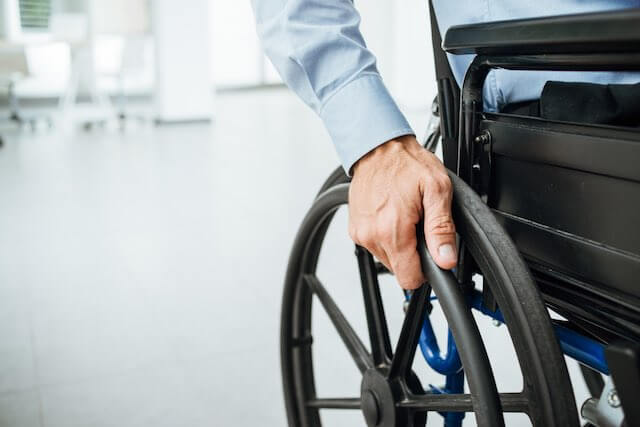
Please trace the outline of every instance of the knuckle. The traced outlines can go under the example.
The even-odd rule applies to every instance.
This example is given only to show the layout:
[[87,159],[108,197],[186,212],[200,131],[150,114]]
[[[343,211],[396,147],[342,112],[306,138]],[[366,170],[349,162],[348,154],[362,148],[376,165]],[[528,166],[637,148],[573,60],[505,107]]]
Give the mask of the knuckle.
[[421,283],[417,282],[402,282],[404,283],[400,283],[401,288],[407,290],[414,290],[420,287]]
[[403,277],[398,277],[398,282],[400,286],[404,289],[405,289],[409,290],[417,288],[421,284],[421,280],[417,277],[413,276],[407,276]]
[[452,219],[449,215],[441,215],[430,218],[428,225],[428,229],[430,234],[441,235],[447,235],[455,233],[455,226]]
[[356,230],[355,235],[356,239],[355,241],[362,246],[369,249],[372,247],[375,240],[371,230],[369,227],[361,227]]
[[365,246],[363,241],[367,239],[361,228],[356,226],[350,226],[349,229],[349,235],[352,240],[357,244],[363,246]]
[[438,173],[432,177],[428,186],[431,192],[435,194],[449,194],[452,190],[451,180],[447,174],[442,173]]
[[364,246],[364,241],[365,236],[360,228],[355,226],[350,226],[349,229],[349,235],[352,240],[357,244],[363,246]]
[[356,227],[354,225],[350,224],[349,223],[348,231],[349,237],[356,243],[358,243]]
[[374,239],[369,236],[367,236],[362,239],[360,245],[371,251],[375,246],[375,239]]
[[398,280],[403,281],[401,280],[406,280],[406,272],[405,270],[399,261],[398,258],[397,254],[389,254],[390,258],[389,261],[391,265],[391,267],[394,272],[398,277]]
[[393,260],[392,265],[397,277],[398,282],[403,289],[416,289],[424,280],[420,266],[420,262],[416,252],[405,251],[396,255]]

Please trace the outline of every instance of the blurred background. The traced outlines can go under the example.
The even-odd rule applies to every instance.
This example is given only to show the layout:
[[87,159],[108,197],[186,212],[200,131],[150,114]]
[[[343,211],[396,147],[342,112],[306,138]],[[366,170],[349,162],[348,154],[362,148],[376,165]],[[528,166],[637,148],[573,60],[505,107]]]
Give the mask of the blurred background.
[[[285,87],[259,47],[249,1],[217,0],[0,0],[0,329],[0,427],[89,426],[285,426],[279,368],[279,316],[281,292],[288,254],[297,228],[323,180],[339,163],[321,120]],[[425,132],[435,88],[426,1],[358,2],[365,39],[377,55],[384,80],[419,136]],[[346,215],[342,211],[328,235],[329,252],[320,270],[354,325],[365,336],[365,321],[352,246],[346,234]],[[317,325],[319,391],[337,395],[357,395],[359,375],[328,321]],[[496,328],[485,320],[481,325],[486,338],[491,341],[501,386],[517,388],[520,383],[504,328]],[[402,319],[402,294],[390,277],[384,288],[391,331],[396,336]],[[365,425],[361,414],[326,411],[326,420],[337,426]],[[416,369],[435,383],[441,381],[421,364]],[[576,377],[576,394],[587,396],[580,378]],[[428,425],[442,423],[435,414]],[[475,425],[469,416],[464,425]]]

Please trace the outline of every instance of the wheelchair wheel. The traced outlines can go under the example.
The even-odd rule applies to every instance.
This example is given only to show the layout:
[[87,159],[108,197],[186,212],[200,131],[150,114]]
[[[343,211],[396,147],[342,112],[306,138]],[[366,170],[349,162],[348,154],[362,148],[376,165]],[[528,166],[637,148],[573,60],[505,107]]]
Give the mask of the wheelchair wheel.
[[[371,352],[367,349],[315,274],[326,231],[337,209],[348,202],[348,177],[336,171],[329,179],[302,223],[295,240],[289,262],[284,290],[281,323],[281,359],[285,402],[290,426],[318,427],[322,425],[320,413],[324,409],[361,410],[368,426],[424,426],[429,412],[473,412],[478,426],[494,427],[504,425],[503,412],[526,413],[534,426],[578,426],[578,418],[568,373],[546,309],[528,270],[511,241],[481,199],[457,176],[450,174],[454,190],[453,212],[461,243],[481,274],[500,308],[511,337],[523,377],[523,389],[515,394],[498,392],[484,344],[463,293],[469,284],[459,283],[451,272],[440,270],[430,258],[423,243],[418,247],[428,284],[413,292],[396,347],[392,350],[378,283],[376,262],[366,250],[359,248],[358,259]],[[458,348],[470,393],[440,394],[424,391],[411,367],[427,308],[427,298],[432,288],[437,296]],[[360,396],[347,398],[316,396],[312,351],[312,302],[315,298],[327,314],[362,375]],[[425,242],[421,235],[417,241]]]

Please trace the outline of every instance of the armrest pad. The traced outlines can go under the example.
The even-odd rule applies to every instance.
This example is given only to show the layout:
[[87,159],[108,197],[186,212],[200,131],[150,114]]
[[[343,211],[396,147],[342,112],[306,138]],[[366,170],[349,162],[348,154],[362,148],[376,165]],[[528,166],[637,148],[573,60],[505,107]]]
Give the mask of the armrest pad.
[[556,53],[573,54],[577,53],[640,52],[640,9],[628,9],[622,11],[581,14],[493,22],[477,24],[454,26],[447,31],[443,44],[443,50],[455,54],[479,54],[502,55],[515,54],[519,55]]

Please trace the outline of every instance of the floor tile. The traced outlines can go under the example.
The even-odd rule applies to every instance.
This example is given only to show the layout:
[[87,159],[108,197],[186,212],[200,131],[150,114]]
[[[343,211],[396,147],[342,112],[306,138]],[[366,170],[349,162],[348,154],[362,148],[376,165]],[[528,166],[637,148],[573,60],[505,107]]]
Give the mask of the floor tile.
[[0,393],[30,389],[36,384],[35,368],[33,354],[28,291],[8,282],[4,282],[0,287]]
[[134,370],[122,375],[114,375],[102,378],[63,385],[43,387],[41,391],[45,427],[78,427],[95,426],[140,427],[144,426],[165,427],[186,426],[195,427],[211,425],[185,382],[183,372],[175,366],[167,364],[159,364]]
[[13,393],[0,393],[0,427],[42,427],[40,415],[40,403],[38,395],[36,391],[25,391]]
[[203,360],[185,361],[185,369],[187,381],[194,390],[198,401],[206,410],[210,425],[223,426],[253,426],[257,425],[270,426],[281,426],[286,424],[282,397],[280,374],[278,368],[278,354],[273,351],[266,351],[262,346],[257,348],[232,354],[220,355]]
[[175,355],[171,350],[162,330],[153,322],[144,296],[134,291],[116,291],[116,286],[105,285],[101,292],[95,288],[66,290],[62,289],[60,295],[50,295],[49,305],[41,304],[34,314],[34,340],[36,363],[38,370],[38,382],[44,385],[78,381],[109,374],[116,374],[152,362],[175,360]]

